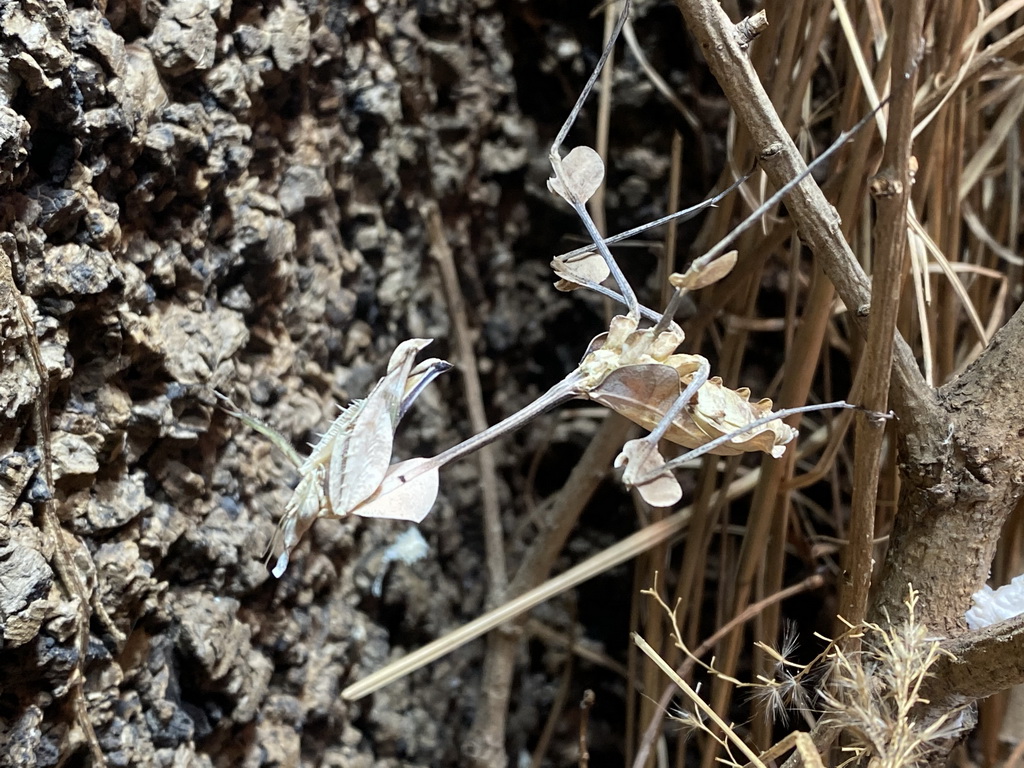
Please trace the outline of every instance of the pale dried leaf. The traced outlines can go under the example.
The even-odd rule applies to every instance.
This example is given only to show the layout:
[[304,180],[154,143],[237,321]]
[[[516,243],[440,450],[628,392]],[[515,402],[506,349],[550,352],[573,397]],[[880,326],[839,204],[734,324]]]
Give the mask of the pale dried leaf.
[[587,282],[597,284],[602,282],[610,276],[610,270],[603,257],[595,252],[589,252],[570,260],[565,260],[559,257],[550,262],[554,272],[561,279],[555,283],[556,289],[567,292],[572,291],[584,286]]
[[548,188],[571,204],[587,202],[596,192],[603,182],[604,174],[604,164],[599,154],[588,146],[579,146],[570,151],[561,161],[562,171],[562,178],[553,177],[548,179]]
[[706,265],[701,265],[696,262],[684,273],[674,273],[670,275],[669,282],[674,287],[691,291],[699,290],[724,278],[731,272],[737,262],[738,252],[734,250],[728,252]]
[[625,467],[622,479],[626,487],[635,487],[645,502],[654,507],[668,507],[677,503],[682,498],[682,489],[673,474],[669,471],[660,472],[650,481],[638,483],[638,479],[654,473],[664,466],[665,460],[655,446],[645,439],[637,439],[626,442],[615,461],[615,467]]
[[421,458],[414,458],[394,464],[389,469],[377,492],[368,502],[353,510],[353,513],[363,517],[402,520],[418,523],[427,515],[435,502],[439,487],[439,472],[436,468],[425,471],[406,480],[421,465],[430,460]]

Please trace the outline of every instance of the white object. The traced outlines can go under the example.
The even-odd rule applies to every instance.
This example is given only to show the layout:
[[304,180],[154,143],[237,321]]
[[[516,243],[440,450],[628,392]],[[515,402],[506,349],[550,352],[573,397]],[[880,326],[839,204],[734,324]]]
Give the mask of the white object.
[[429,550],[428,544],[417,527],[411,527],[397,537],[393,543],[386,550],[382,558],[377,575],[373,583],[371,590],[374,596],[380,597],[382,593],[383,581],[390,563],[397,561],[409,565],[425,557]]
[[1016,616],[1024,612],[1024,573],[1012,579],[1010,583],[995,590],[986,585],[972,596],[973,603],[971,608],[967,610],[965,617],[969,628],[973,630],[979,629]]

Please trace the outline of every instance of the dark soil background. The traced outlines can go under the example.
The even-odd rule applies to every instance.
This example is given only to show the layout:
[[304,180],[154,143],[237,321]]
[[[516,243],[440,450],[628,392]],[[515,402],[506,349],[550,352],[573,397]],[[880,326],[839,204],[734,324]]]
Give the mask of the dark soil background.
[[[416,565],[392,564],[379,598],[370,590],[386,549],[407,525],[355,518],[317,522],[279,581],[268,574],[264,554],[296,477],[266,440],[217,408],[215,389],[305,447],[347,402],[368,392],[395,346],[411,336],[436,338],[426,354],[449,358],[449,317],[418,206],[438,201],[470,314],[489,418],[493,423],[516,410],[568,372],[606,320],[603,301],[553,290],[550,256],[579,243],[580,225],[546,188],[547,148],[600,53],[603,18],[590,3],[445,0],[401,1],[9,0],[0,3],[0,244],[38,341],[50,382],[42,390],[27,349],[15,292],[5,291],[0,316],[0,766],[88,765],[88,751],[71,702],[81,674],[89,717],[110,766],[455,766],[479,696],[480,641],[354,705],[339,698],[343,686],[484,611],[486,591],[477,467],[471,459],[443,471],[439,502],[421,527],[431,553]],[[609,230],[617,231],[665,213],[671,132],[684,136],[684,205],[712,189],[724,160],[725,112],[670,2],[639,2],[633,16],[649,60],[703,121],[698,134],[658,95],[622,44],[617,50],[606,206]],[[501,444],[497,454],[510,564],[518,562],[538,500],[559,488],[599,421],[592,407],[547,416]],[[537,612],[548,625],[624,661],[633,588],[631,572],[623,567]],[[524,646],[509,719],[508,755],[514,762],[533,748],[558,689],[565,651],[535,639]],[[460,377],[453,372],[424,393],[397,433],[399,456],[432,455],[470,434]],[[591,766],[622,764],[623,679],[612,671],[580,661],[567,712],[587,686],[596,688]],[[572,540],[561,565],[578,561],[635,529],[629,497],[609,481]],[[81,660],[74,619],[77,606],[55,571],[56,543],[45,535],[39,508],[50,493],[92,605],[87,658]],[[50,406],[54,488],[46,488],[32,412],[40,399]],[[652,302],[656,260],[651,248],[628,251],[626,271]],[[551,765],[574,764],[574,722],[568,713],[548,757]],[[568,144],[592,143],[597,101],[591,100]]]

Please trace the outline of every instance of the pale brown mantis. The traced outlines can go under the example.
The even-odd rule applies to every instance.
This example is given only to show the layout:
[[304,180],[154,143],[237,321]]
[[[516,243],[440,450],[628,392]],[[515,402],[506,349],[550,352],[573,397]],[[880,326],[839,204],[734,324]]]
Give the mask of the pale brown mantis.
[[[623,480],[653,506],[672,506],[683,493],[671,470],[704,453],[728,455],[759,450],[778,458],[798,433],[780,419],[802,411],[849,406],[843,401],[773,413],[771,400],[749,401],[749,389],[729,389],[711,375],[710,362],[702,356],[676,352],[685,335],[672,318],[686,292],[702,288],[726,276],[736,263],[736,253],[727,251],[728,245],[804,177],[796,178],[768,199],[728,236],[695,261],[686,272],[669,277],[675,293],[662,314],[643,306],[618,266],[608,245],[674,218],[694,215],[743,182],[743,178],[712,200],[620,235],[602,238],[585,206],[604,180],[604,165],[596,151],[578,146],[563,157],[560,148],[594,84],[630,9],[627,0],[605,51],[551,147],[549,158],[554,172],[547,186],[574,208],[593,244],[556,257],[552,263],[560,288],[589,288],[626,305],[627,313],[613,318],[608,331],[591,341],[579,366],[528,406],[497,424],[431,458],[415,458],[390,465],[395,430],[400,419],[422,389],[451,365],[435,358],[414,365],[414,357],[430,340],[414,339],[401,343],[392,356],[387,372],[364,400],[351,403],[331,425],[307,457],[300,456],[283,436],[261,421],[229,405],[229,412],[271,439],[299,470],[299,481],[285,510],[274,545],[280,552],[272,573],[282,576],[294,546],[317,517],[340,517],[352,514],[420,522],[431,509],[438,491],[438,470],[447,463],[467,455],[572,398],[590,399],[618,412],[648,430],[649,435],[626,443],[615,464],[624,467]],[[667,463],[657,449],[662,438],[692,450]],[[873,112],[844,134],[809,167],[808,173],[872,118]],[[609,276],[615,281],[617,292],[600,284]]]

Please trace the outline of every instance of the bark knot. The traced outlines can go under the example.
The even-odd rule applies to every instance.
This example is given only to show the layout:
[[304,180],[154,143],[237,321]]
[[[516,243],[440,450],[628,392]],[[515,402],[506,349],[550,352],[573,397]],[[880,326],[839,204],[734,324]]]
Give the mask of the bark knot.
[[895,196],[902,194],[904,187],[903,182],[883,174],[878,174],[871,181],[869,187],[870,194],[875,198],[886,198]]

